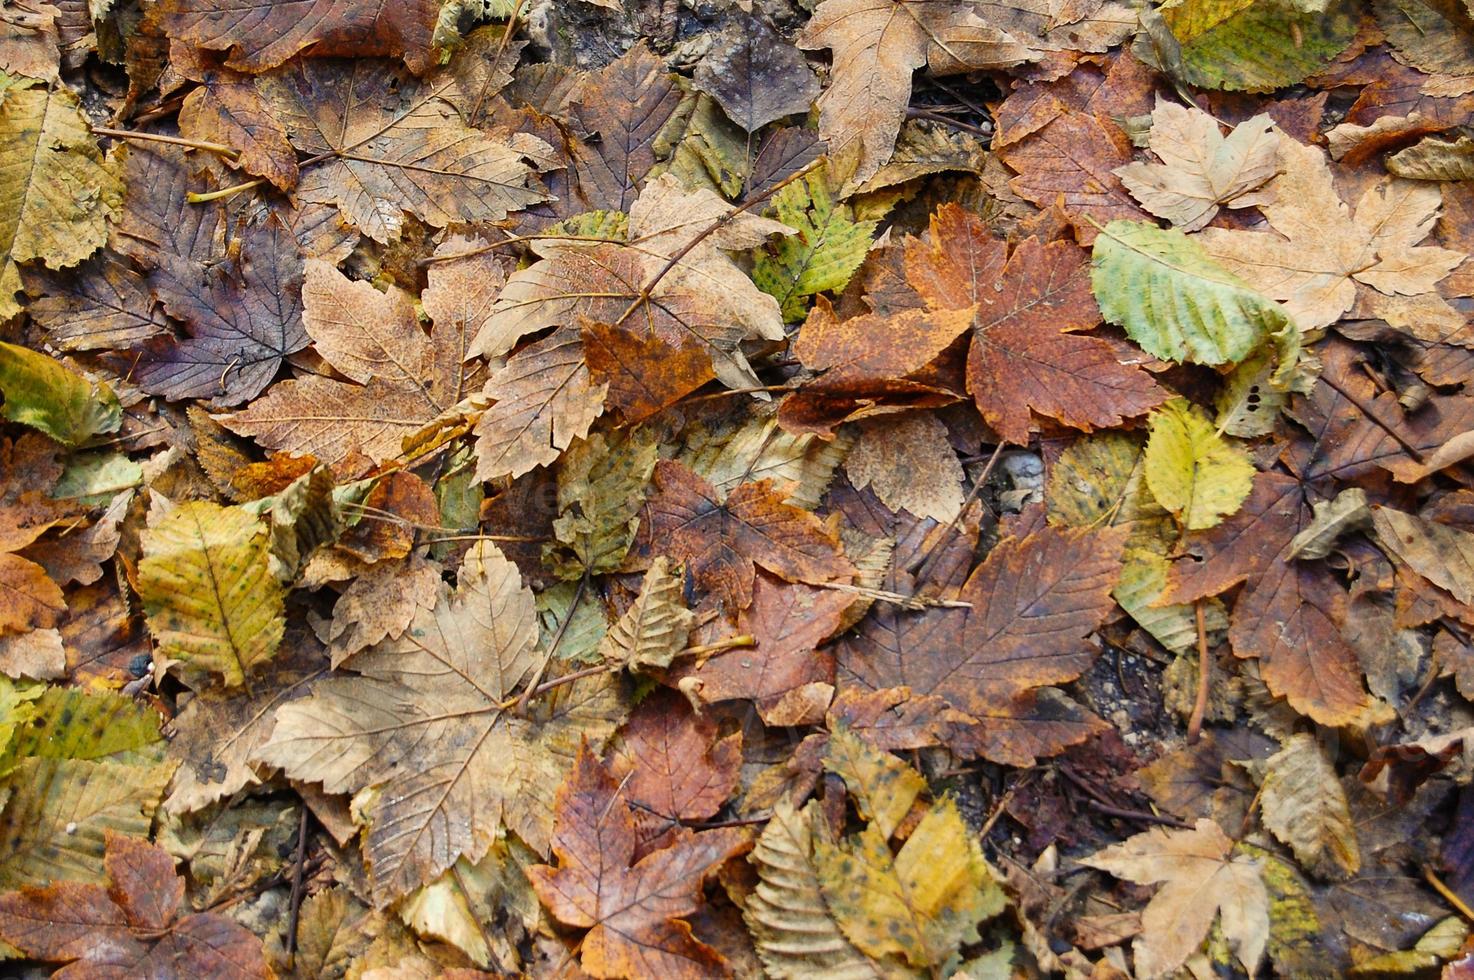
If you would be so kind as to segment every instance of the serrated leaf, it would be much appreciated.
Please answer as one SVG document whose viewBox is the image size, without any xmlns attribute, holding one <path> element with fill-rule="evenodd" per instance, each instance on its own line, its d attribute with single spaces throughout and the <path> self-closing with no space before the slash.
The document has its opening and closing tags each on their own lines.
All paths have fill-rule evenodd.
<svg viewBox="0 0 1474 980">
<path fill-rule="evenodd" d="M 1232 445 L 1216 432 L 1206 415 L 1186 401 L 1178 398 L 1153 413 L 1148 421 L 1151 433 L 1145 454 L 1145 477 L 1154 497 L 1189 530 L 1202 530 L 1212 527 L 1237 510 L 1248 495 L 1256 470 L 1246 452 Z"/>
<path fill-rule="evenodd" d="M 1095 238 L 1092 262 L 1092 287 L 1106 320 L 1124 327 L 1129 336 L 1155 357 L 1211 365 L 1242 362 L 1256 348 L 1296 331 L 1285 309 L 1216 263 L 1196 242 L 1176 230 L 1164 230 L 1143 222 L 1113 221 Z"/>
<path fill-rule="evenodd" d="M 268 569 L 269 536 L 256 517 L 243 509 L 222 507 L 208 502 L 187 502 L 143 533 L 143 558 L 139 564 L 139 588 L 150 627 L 164 656 L 183 661 L 191 668 L 221 674 L 227 687 L 242 686 L 251 672 L 273 657 L 284 632 L 284 592 Z"/>
<path fill-rule="evenodd" d="M 94 141 L 76 95 L 67 87 L 50 88 L 0 72 L 0 233 L 0 321 L 21 312 L 13 297 L 21 287 L 19 264 L 39 259 L 54 270 L 79 264 L 106 241 L 106 221 L 118 214 L 124 186 L 104 160 Z"/>
<path fill-rule="evenodd" d="M 558 468 L 558 501 L 560 514 L 552 524 L 557 543 L 545 548 L 545 559 L 556 574 L 567 580 L 613 572 L 621 565 L 635 535 L 639 512 L 658 454 L 656 441 L 639 435 L 611 438 L 601 433 L 593 433 L 571 446 Z"/>
<path fill-rule="evenodd" d="M 849 941 L 874 958 L 897 954 L 916 967 L 941 966 L 960 944 L 976 938 L 978 923 L 1004 910 L 1006 897 L 990 875 L 976 837 L 962 820 L 952 799 L 945 799 L 933 805 L 895 855 L 879 829 L 872 824 L 839 845 L 818 841 L 815 849 L 822 894 Z"/>
<path fill-rule="evenodd" d="M 662 555 L 654 561 L 645 575 L 639 595 L 609 631 L 598 650 L 606 662 L 619 665 L 630 670 L 645 670 L 668 667 L 675 656 L 684 650 L 696 617 L 682 603 L 682 577 L 673 573 L 670 560 Z"/>
<path fill-rule="evenodd" d="M 780 239 L 758 252 L 751 273 L 758 287 L 778 300 L 785 320 L 796 323 L 806 315 L 808 297 L 821 292 L 842 290 L 864 258 L 879 221 L 855 221 L 851 206 L 836 200 L 826 172 L 820 169 L 780 190 L 772 201 L 778 221 L 797 230 L 798 234 Z"/>
<path fill-rule="evenodd" d="M 1280 751 L 1266 760 L 1261 793 L 1261 813 L 1264 824 L 1276 837 L 1289 846 L 1308 871 L 1322 877 L 1337 877 L 1357 873 L 1361 864 L 1360 850 L 1346 795 L 1333 767 L 1314 735 L 1302 733 L 1291 736 Z"/>
<path fill-rule="evenodd" d="M 926 782 L 917 771 L 890 753 L 880 751 L 866 743 L 842 724 L 831 733 L 823 764 L 825 769 L 841 777 L 854 798 L 860 814 L 888 841 L 916 800 L 926 788 Z"/>
<path fill-rule="evenodd" d="M 815 826 L 823 821 L 817 802 L 797 812 L 786 798 L 777 804 L 750 857 L 760 879 L 744 909 L 744 918 L 753 935 L 757 951 L 769 975 L 780 980 L 871 980 L 910 972 L 894 968 L 887 970 L 854 947 L 840 929 L 824 899 L 814 852 Z"/>
</svg>

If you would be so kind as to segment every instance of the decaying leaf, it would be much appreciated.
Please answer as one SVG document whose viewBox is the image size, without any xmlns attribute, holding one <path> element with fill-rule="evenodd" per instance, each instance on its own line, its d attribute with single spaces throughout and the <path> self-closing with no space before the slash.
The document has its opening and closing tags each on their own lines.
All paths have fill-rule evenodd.
<svg viewBox="0 0 1474 980">
<path fill-rule="evenodd" d="M 700 908 L 700 887 L 704 877 L 746 844 L 741 830 L 731 828 L 695 833 L 686 830 L 670 845 L 635 861 L 636 831 L 626 808 L 620 805 L 620 788 L 606 768 L 585 747 L 574 764 L 573 776 L 560 792 L 552 846 L 559 863 L 557 867 L 535 866 L 527 872 L 542 902 L 561 923 L 589 930 L 582 939 L 580 961 L 586 973 L 603 978 L 654 976 L 696 977 L 724 971 L 725 961 L 718 951 L 694 938 L 685 918 Z"/>
<path fill-rule="evenodd" d="M 1322 749 L 1310 734 L 1298 734 L 1291 737 L 1282 749 L 1265 762 L 1261 801 L 1264 824 L 1292 849 L 1307 869 L 1324 877 L 1355 874 L 1361 865 L 1357 838 L 1344 791 Z"/>
<path fill-rule="evenodd" d="M 1140 884 L 1162 884 L 1142 915 L 1143 934 L 1133 943 L 1138 974 L 1148 978 L 1172 974 L 1199 948 L 1217 918 L 1238 959 L 1251 973 L 1257 968 L 1269 936 L 1269 902 L 1258 861 L 1234 854 L 1234 844 L 1214 822 L 1203 818 L 1190 830 L 1151 829 L 1084 859 L 1083 863 Z"/>
<path fill-rule="evenodd" d="M 1147 484 L 1157 501 L 1176 516 L 1187 530 L 1202 530 L 1213 526 L 1235 511 L 1250 492 L 1255 471 L 1252 463 L 1245 453 L 1217 434 L 1204 414 L 1185 401 L 1175 400 L 1152 414 L 1145 458 L 1145 476 Z"/>
</svg>

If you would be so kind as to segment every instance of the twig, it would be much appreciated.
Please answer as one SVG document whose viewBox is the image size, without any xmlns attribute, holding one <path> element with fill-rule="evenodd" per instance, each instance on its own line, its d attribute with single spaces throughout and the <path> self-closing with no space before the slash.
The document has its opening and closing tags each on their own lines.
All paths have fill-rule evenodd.
<svg viewBox="0 0 1474 980">
<path fill-rule="evenodd" d="M 975 125 L 958 120 L 944 114 L 920 108 L 908 107 L 905 114 L 910 118 L 917 118 L 940 123 L 977 136 L 984 139 L 989 139 L 994 135 L 991 131 Z"/>
<path fill-rule="evenodd" d="M 967 601 L 910 595 L 844 583 L 822 583 L 817 587 L 850 593 L 875 600 L 899 605 L 909 610 L 920 610 L 930 607 L 958 608 L 971 609 L 974 605 Z"/>
<path fill-rule="evenodd" d="M 1446 901 L 1468 921 L 1474 922 L 1474 911 L 1450 888 L 1436 875 L 1430 866 L 1424 864 L 1423 871 L 1425 879 Z"/>
<path fill-rule="evenodd" d="M 787 186 L 802 178 L 822 164 L 824 158 L 818 158 L 714 221 L 674 253 L 643 287 L 626 309 L 612 325 L 618 327 L 631 317 L 640 307 L 649 301 L 654 289 L 672 269 L 682 261 L 696 246 L 735 218 L 763 202 Z"/>
<path fill-rule="evenodd" d="M 1174 818 L 1143 811 L 1132 810 L 1109 805 L 1092 798 L 1086 801 L 1090 808 L 1106 816 L 1146 823 L 1158 824 L 1183 829 L 1193 829 L 1193 825 L 1184 822 Z"/>
<path fill-rule="evenodd" d="M 1208 703 L 1211 660 L 1206 633 L 1203 600 L 1199 599 L 1194 605 L 1199 659 L 1199 676 L 1196 697 L 1187 728 L 1186 739 L 1189 744 L 1195 744 L 1199 738 Z"/>
<path fill-rule="evenodd" d="M 948 541 L 951 535 L 955 534 L 963 515 L 972 502 L 977 498 L 996 464 L 1007 441 L 1000 441 L 995 447 L 985 466 L 956 515 L 929 548 L 918 565 L 915 580 L 918 587 L 923 583 L 928 564 L 944 542 Z"/>
<path fill-rule="evenodd" d="M 304 871 L 307 835 L 309 823 L 309 809 L 304 801 L 301 805 L 298 836 L 294 865 L 287 931 L 287 953 L 289 966 L 293 964 L 297 947 L 297 936 L 304 885 Z"/>
<path fill-rule="evenodd" d="M 239 151 L 223 144 L 188 139 L 158 134 L 99 127 L 93 127 L 92 134 L 106 136 L 118 139 L 160 142 L 214 153 L 233 159 L 239 156 Z"/>
<path fill-rule="evenodd" d="M 527 703 L 535 693 L 539 693 L 539 683 L 548 666 L 552 662 L 584 595 L 590 580 L 590 570 L 586 568 L 569 605 L 568 611 L 550 642 L 546 656 L 521 696 L 514 702 L 512 710 L 516 714 L 522 714 Z M 574 675 L 567 675 L 558 679 L 566 683 Z M 601 664 L 599 670 L 608 669 Z"/>
</svg>

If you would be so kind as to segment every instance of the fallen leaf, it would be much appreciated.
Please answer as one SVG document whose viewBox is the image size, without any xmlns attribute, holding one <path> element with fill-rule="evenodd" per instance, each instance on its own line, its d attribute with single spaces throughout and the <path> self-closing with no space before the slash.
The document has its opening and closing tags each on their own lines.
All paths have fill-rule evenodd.
<svg viewBox="0 0 1474 980">
<path fill-rule="evenodd" d="M 678 834 L 674 843 L 635 861 L 636 831 L 626 807 L 620 805 L 622 792 L 610 773 L 586 747 L 579 754 L 570 777 L 559 792 L 553 845 L 558 867 L 538 865 L 526 871 L 540 899 L 559 922 L 588 931 L 581 942 L 580 964 L 592 976 L 606 978 L 653 976 L 698 977 L 726 974 L 728 965 L 720 953 L 693 937 L 686 918 L 701 907 L 700 888 L 704 878 L 741 849 L 747 841 L 737 828 Z"/>
<path fill-rule="evenodd" d="M 1199 948 L 1216 918 L 1242 965 L 1254 973 L 1264 952 L 1269 936 L 1269 900 L 1257 861 L 1233 854 L 1234 844 L 1212 820 L 1200 819 L 1191 830 L 1152 829 L 1103 850 L 1080 862 L 1139 884 L 1162 884 L 1142 914 L 1143 935 L 1133 943 L 1137 973 L 1144 977 L 1162 977 L 1175 971 Z"/>
<path fill-rule="evenodd" d="M 1345 796 L 1333 767 L 1312 735 L 1302 734 L 1293 735 L 1280 751 L 1266 760 L 1261 794 L 1261 811 L 1264 825 L 1293 850 L 1297 858 L 1307 869 L 1325 878 L 1356 874 L 1361 862 L 1356 833 Z"/>
<path fill-rule="evenodd" d="M 319 783 L 331 794 L 384 783 L 397 789 L 381 795 L 367 813 L 370 825 L 366 844 L 375 896 L 384 904 L 431 880 L 463 856 L 475 862 L 486 852 L 499 828 L 507 825 L 536 848 L 546 844 L 550 814 L 542 811 L 572 732 L 595 736 L 613 731 L 618 699 L 607 683 L 597 677 L 568 687 L 574 693 L 544 714 L 526 717 L 507 714 L 502 702 L 534 674 L 539 661 L 534 597 L 495 546 L 483 540 L 466 553 L 455 593 L 442 595 L 434 610 L 420 610 L 404 635 L 354 654 L 343 665 L 355 672 L 316 682 L 309 697 L 277 708 L 274 733 L 255 758 L 284 769 L 292 778 Z"/>
<path fill-rule="evenodd" d="M 777 35 L 764 16 L 756 11 L 738 11 L 716 37 L 714 44 L 697 66 L 692 79 L 696 87 L 715 98 L 727 116 L 749 133 L 757 132 L 766 125 L 786 116 L 806 114 L 819 91 L 819 84 L 797 49 Z"/>
<path fill-rule="evenodd" d="M 119 214 L 124 188 L 114 169 L 103 160 L 75 94 L 67 87 L 48 88 L 33 80 L 7 78 L 4 98 L 0 102 L 0 134 L 4 148 L 0 153 L 0 198 L 5 202 L 0 208 L 0 318 L 9 319 L 21 311 L 13 297 L 21 287 L 19 264 L 39 259 L 51 270 L 76 266 L 106 241 L 106 222 Z"/>
<path fill-rule="evenodd" d="M 1152 116 L 1149 145 L 1161 164 L 1130 163 L 1115 173 L 1147 210 L 1188 233 L 1206 226 L 1223 206 L 1239 208 L 1256 205 L 1259 198 L 1253 193 L 1278 174 L 1278 139 L 1272 135 L 1273 119 L 1262 114 L 1233 128 L 1227 138 L 1221 134 L 1217 120 L 1198 109 L 1184 107 L 1160 99 Z"/>
<path fill-rule="evenodd" d="M 1451 593 L 1459 603 L 1474 604 L 1474 534 L 1385 506 L 1371 508 L 1371 520 L 1379 541 L 1394 557 L 1425 578 Z"/>
<path fill-rule="evenodd" d="M 837 541 L 813 514 L 788 504 L 767 480 L 739 484 L 723 497 L 709 482 L 675 461 L 660 460 L 654 470 L 654 492 L 645 505 L 635 543 L 635 553 L 650 557 L 658 540 L 661 552 L 686 563 L 698 586 L 714 595 L 731 615 L 751 604 L 756 564 L 789 580 L 819 584 L 851 577 L 853 566 L 839 551 Z"/>
<path fill-rule="evenodd" d="M 807 308 L 807 299 L 821 292 L 842 290 L 865 257 L 879 221 L 856 221 L 851 207 L 836 200 L 826 170 L 817 170 L 777 192 L 771 202 L 778 220 L 799 233 L 775 240 L 756 256 L 751 276 L 758 287 L 778 300 L 786 321 L 802 320 Z"/>
<path fill-rule="evenodd" d="M 845 461 L 845 469 L 856 489 L 870 486 L 884 504 L 894 510 L 904 509 L 915 516 L 945 522 L 955 519 L 960 513 L 964 500 L 962 488 L 964 472 L 949 442 L 945 425 L 933 415 L 909 414 L 894 418 L 873 419 L 862 423 L 861 434 Z"/>
<path fill-rule="evenodd" d="M 229 978 L 271 978 L 258 939 L 238 923 L 214 912 L 181 914 L 186 880 L 174 872 L 174 859 L 163 850 L 132 837 L 109 835 L 104 865 L 110 885 L 60 883 L 0 895 L 0 937 L 34 959 L 68 964 L 54 974 L 59 977 L 196 975 Z"/>
<path fill-rule="evenodd" d="M 279 65 L 309 46 L 315 54 L 357 56 L 385 55 L 402 56 L 416 72 L 424 72 L 432 63 L 431 37 L 440 5 L 432 0 L 374 0 L 368 4 L 346 3 L 341 0 L 310 0 L 306 6 L 284 0 L 248 0 L 240 4 L 217 0 L 166 0 L 152 15 L 169 35 L 211 49 L 229 52 L 228 67 L 256 73 Z"/>
<path fill-rule="evenodd" d="M 610 629 L 599 646 L 599 653 L 606 662 L 619 665 L 627 670 L 642 671 L 668 667 L 673 659 L 685 649 L 696 618 L 683 604 L 682 577 L 673 572 L 669 560 L 662 556 L 652 562 L 644 577 L 639 594 Z"/>
<path fill-rule="evenodd" d="M 1145 452 L 1145 479 L 1153 495 L 1162 506 L 1175 515 L 1187 530 L 1202 530 L 1212 527 L 1237 510 L 1251 490 L 1255 469 L 1248 455 L 1218 434 L 1203 413 L 1184 400 L 1174 400 L 1153 413 L 1149 421 L 1151 434 Z"/>
</svg>

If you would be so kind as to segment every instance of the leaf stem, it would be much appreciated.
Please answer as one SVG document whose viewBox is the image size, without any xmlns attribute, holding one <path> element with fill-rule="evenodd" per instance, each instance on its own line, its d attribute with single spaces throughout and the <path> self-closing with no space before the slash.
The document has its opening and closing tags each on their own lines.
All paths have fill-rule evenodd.
<svg viewBox="0 0 1474 980">
<path fill-rule="evenodd" d="M 186 194 L 186 200 L 192 204 L 206 203 L 228 197 L 252 189 L 266 183 L 263 179 L 256 179 L 228 187 L 209 192 L 190 192 Z"/>
<path fill-rule="evenodd" d="M 1195 744 L 1199 739 L 1208 701 L 1211 659 L 1207 641 L 1203 600 L 1199 598 L 1194 605 L 1199 661 L 1199 673 L 1196 697 L 1187 728 L 1186 739 L 1189 744 Z"/>
<path fill-rule="evenodd" d="M 215 153 L 233 160 L 239 156 L 239 151 L 226 145 L 211 142 L 199 141 L 159 134 L 99 127 L 93 127 L 91 132 L 95 135 L 106 136 L 118 139 L 158 142 Z"/>
</svg>

